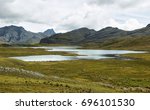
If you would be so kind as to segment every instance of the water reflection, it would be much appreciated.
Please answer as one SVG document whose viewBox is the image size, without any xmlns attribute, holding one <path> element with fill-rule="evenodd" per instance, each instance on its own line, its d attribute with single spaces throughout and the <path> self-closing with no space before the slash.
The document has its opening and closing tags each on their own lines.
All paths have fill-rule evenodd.
<svg viewBox="0 0 150 110">
<path fill-rule="evenodd" d="M 64 46 L 63 47 L 57 46 L 59 47 L 31 47 L 34 48 L 42 48 L 48 50 L 46 51 L 61 52 L 65 52 L 74 53 L 78 55 L 76 56 L 70 56 L 54 55 L 44 55 L 28 56 L 12 57 L 13 58 L 25 61 L 58 61 L 75 60 L 97 60 L 102 59 L 115 58 L 121 54 L 136 53 L 146 53 L 142 51 L 135 51 L 119 50 L 102 50 L 82 49 L 78 49 L 78 47 L 76 46 L 66 46 L 68 47 Z"/>
</svg>

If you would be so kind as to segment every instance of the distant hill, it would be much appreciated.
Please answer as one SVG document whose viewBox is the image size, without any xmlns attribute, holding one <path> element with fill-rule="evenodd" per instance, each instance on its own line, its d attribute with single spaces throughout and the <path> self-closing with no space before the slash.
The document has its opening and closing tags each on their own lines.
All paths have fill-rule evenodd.
<svg viewBox="0 0 150 110">
<path fill-rule="evenodd" d="M 54 30 L 53 29 L 49 29 L 43 32 L 43 34 L 47 36 L 51 36 L 56 34 Z"/>
<path fill-rule="evenodd" d="M 27 31 L 22 27 L 15 26 L 11 25 L 13 26 L 8 26 L 0 28 L 0 44 L 32 44 L 39 43 L 42 38 L 48 37 L 50 37 L 42 33 L 35 33 L 28 31 Z M 49 32 L 48 30 L 47 32 Z"/>
<path fill-rule="evenodd" d="M 83 40 L 90 35 L 94 34 L 94 33 L 97 31 L 86 28 L 79 28 L 81 29 L 74 30 L 70 32 L 64 33 L 56 34 L 50 37 L 42 39 L 40 43 L 49 43 L 56 44 L 54 43 L 59 44 L 77 44 Z"/>
<path fill-rule="evenodd" d="M 132 42 L 132 46 L 135 45 L 150 45 L 150 43 L 147 42 L 150 41 L 150 24 L 145 27 L 140 29 L 139 29 L 131 31 L 125 31 L 117 28 L 111 27 L 107 27 L 102 29 L 98 31 L 95 31 L 87 28 L 83 28 L 71 31 L 72 32 L 69 32 L 61 34 L 57 34 L 47 38 L 42 39 L 40 42 L 40 43 L 57 44 L 63 44 L 80 45 L 96 45 L 100 47 L 106 46 L 104 47 L 115 46 L 127 46 L 131 45 Z"/>
<path fill-rule="evenodd" d="M 93 35 L 89 36 L 89 38 L 84 40 L 83 43 L 84 44 L 88 47 L 93 47 L 97 48 L 95 47 L 110 48 L 123 48 L 140 49 L 144 50 L 146 49 L 150 50 L 150 24 L 146 26 L 146 27 L 139 29 L 131 31 L 124 31 L 116 28 L 108 27 L 110 28 L 105 28 L 97 32 Z"/>
</svg>

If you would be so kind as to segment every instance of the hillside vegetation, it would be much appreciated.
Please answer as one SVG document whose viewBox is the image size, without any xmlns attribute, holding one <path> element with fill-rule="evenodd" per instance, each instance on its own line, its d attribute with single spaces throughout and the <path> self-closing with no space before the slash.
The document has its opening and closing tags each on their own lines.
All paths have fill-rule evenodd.
<svg viewBox="0 0 150 110">
<path fill-rule="evenodd" d="M 150 36 L 143 36 L 145 37 L 141 36 L 143 37 L 127 37 L 123 38 L 113 39 L 106 41 L 105 41 L 102 43 L 89 43 L 81 45 L 85 47 L 83 48 L 96 48 L 111 49 L 123 49 L 127 50 L 125 49 L 132 50 L 146 50 L 150 51 Z"/>
</svg>

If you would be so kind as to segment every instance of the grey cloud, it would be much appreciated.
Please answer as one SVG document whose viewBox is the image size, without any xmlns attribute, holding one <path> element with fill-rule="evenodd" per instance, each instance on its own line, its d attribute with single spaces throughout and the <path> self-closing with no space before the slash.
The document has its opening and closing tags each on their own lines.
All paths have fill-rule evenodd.
<svg viewBox="0 0 150 110">
<path fill-rule="evenodd" d="M 94 4 L 103 5 L 108 4 L 106 5 L 111 4 L 115 3 L 116 0 L 89 0 L 91 1 L 88 3 Z"/>
<path fill-rule="evenodd" d="M 94 4 L 102 6 L 102 5 L 106 5 L 119 6 L 121 8 L 129 8 L 137 5 L 141 3 L 141 0 L 89 0 L 89 4 Z"/>
<path fill-rule="evenodd" d="M 122 8 L 130 8 L 138 6 L 141 2 L 141 0 L 128 0 L 123 2 L 121 1 L 119 2 L 119 6 Z"/>
<path fill-rule="evenodd" d="M 0 0 L 0 3 L 7 4 L 5 3 L 10 3 L 16 0 Z"/>
<path fill-rule="evenodd" d="M 21 17 L 19 15 L 13 12 L 14 11 L 10 9 L 10 5 L 16 0 L 0 0 L 0 5 L 1 3 L 0 10 L 0 19 L 7 22 L 12 22 L 13 20 L 11 19 L 17 20 L 18 17 Z"/>
<path fill-rule="evenodd" d="M 68 30 L 66 31 L 73 30 L 79 28 L 79 26 L 74 24 L 63 24 L 59 26 L 59 29 L 62 30 Z"/>
</svg>

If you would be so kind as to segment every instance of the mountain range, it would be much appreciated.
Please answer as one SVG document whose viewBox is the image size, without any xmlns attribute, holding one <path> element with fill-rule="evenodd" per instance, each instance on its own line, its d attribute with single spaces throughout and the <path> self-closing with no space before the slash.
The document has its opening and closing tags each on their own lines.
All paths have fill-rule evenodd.
<svg viewBox="0 0 150 110">
<path fill-rule="evenodd" d="M 55 34 L 54 30 L 53 29 L 49 29 L 46 31 L 42 33 L 43 32 L 36 33 L 32 33 L 34 32 L 27 31 L 22 27 L 15 26 L 11 25 L 13 26 L 7 26 L 0 28 L 0 43 L 3 44 L 34 44 L 39 43 L 42 38 L 45 38 Z"/>
<path fill-rule="evenodd" d="M 64 33 L 56 34 L 52 36 L 47 38 L 43 38 L 40 42 L 40 43 L 45 44 L 43 43 L 53 44 L 78 45 L 96 45 L 100 47 L 115 47 L 138 46 L 142 47 L 148 46 L 146 47 L 150 48 L 150 24 L 146 25 L 148 26 L 142 28 L 131 31 L 127 31 L 112 27 L 107 27 L 102 29 L 98 31 L 92 30 L 94 29 L 82 28 L 68 32 Z"/>
<path fill-rule="evenodd" d="M 150 48 L 150 24 L 146 25 L 148 26 L 142 28 L 131 31 L 127 31 L 113 27 L 107 27 L 102 29 L 98 31 L 96 31 L 93 29 L 89 29 L 85 27 L 68 32 L 64 33 L 55 33 L 53 29 L 49 29 L 43 32 L 35 33 L 28 31 L 27 31 L 22 27 L 12 26 L 8 26 L 0 28 L 0 44 L 35 44 L 39 43 L 44 44 L 54 44 L 73 45 L 92 45 L 100 47 L 130 47 L 137 46 L 145 48 Z"/>
</svg>

